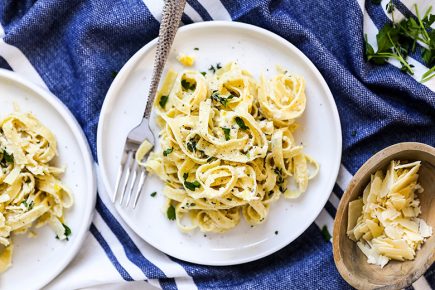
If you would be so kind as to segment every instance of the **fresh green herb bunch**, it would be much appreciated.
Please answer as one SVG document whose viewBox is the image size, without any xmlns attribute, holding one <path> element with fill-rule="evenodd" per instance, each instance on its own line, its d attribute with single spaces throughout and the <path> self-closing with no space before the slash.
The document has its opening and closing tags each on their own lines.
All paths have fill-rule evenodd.
<svg viewBox="0 0 435 290">
<path fill-rule="evenodd" d="M 422 58 L 425 63 L 430 69 L 422 75 L 421 82 L 426 82 L 435 76 L 435 31 L 429 27 L 435 22 L 435 15 L 431 14 L 432 6 L 427 9 L 423 17 L 421 17 L 417 5 L 414 5 L 416 14 L 416 17 L 405 18 L 398 23 L 394 22 L 394 12 L 395 6 L 392 0 L 386 6 L 386 11 L 392 15 L 393 23 L 384 25 L 376 36 L 378 48 L 376 52 L 367 40 L 367 34 L 365 37 L 365 53 L 368 61 L 377 64 L 384 64 L 390 59 L 395 59 L 400 62 L 402 71 L 412 75 L 414 74 L 413 65 L 408 63 L 407 59 L 408 53 L 416 51 L 417 41 L 422 47 Z"/>
</svg>

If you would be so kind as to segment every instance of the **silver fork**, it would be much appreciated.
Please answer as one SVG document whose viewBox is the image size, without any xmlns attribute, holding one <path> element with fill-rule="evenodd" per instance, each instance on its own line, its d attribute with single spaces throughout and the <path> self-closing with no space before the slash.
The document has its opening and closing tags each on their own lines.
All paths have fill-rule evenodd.
<svg viewBox="0 0 435 290">
<path fill-rule="evenodd" d="M 116 202 L 119 194 L 119 201 L 121 205 L 128 206 L 133 199 L 133 210 L 136 206 L 144 184 L 147 174 L 145 168 L 141 168 L 135 160 L 135 155 L 140 145 L 146 140 L 154 146 L 155 142 L 155 138 L 149 126 L 149 122 L 151 111 L 157 91 L 158 85 L 172 44 L 180 23 L 186 0 L 165 0 L 162 14 L 162 18 L 159 33 L 152 77 L 146 106 L 141 123 L 131 130 L 126 139 L 116 182 L 115 191 L 111 202 Z"/>
</svg>

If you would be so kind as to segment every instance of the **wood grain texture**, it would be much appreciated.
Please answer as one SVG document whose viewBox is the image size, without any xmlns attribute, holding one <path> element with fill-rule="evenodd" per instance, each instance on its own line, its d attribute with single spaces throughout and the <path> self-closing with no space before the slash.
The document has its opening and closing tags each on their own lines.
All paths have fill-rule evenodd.
<svg viewBox="0 0 435 290">
<path fill-rule="evenodd" d="M 359 197 L 370 180 L 370 176 L 380 169 L 385 172 L 391 160 L 415 161 L 420 160 L 422 164 L 419 170 L 419 182 L 425 191 L 418 195 L 421 202 L 421 216 L 433 229 L 435 234 L 435 148 L 424 144 L 413 142 L 406 142 L 397 144 L 384 149 L 373 156 L 359 169 L 349 184 L 340 202 L 334 223 L 333 238 L 333 251 L 335 264 L 343 278 L 354 287 L 360 289 L 398 289 L 406 287 L 416 280 L 431 266 L 435 259 L 435 235 L 432 235 L 416 253 L 416 258 L 412 261 L 401 262 L 392 260 L 383 268 L 377 265 L 368 264 L 367 259 L 355 243 L 347 237 L 346 232 L 348 220 L 348 204 Z"/>
</svg>

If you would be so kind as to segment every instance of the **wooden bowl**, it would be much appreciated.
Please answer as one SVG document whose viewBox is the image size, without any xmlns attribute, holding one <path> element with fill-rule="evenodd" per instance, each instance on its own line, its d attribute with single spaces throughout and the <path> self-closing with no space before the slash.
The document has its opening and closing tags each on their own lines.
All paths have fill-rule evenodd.
<svg viewBox="0 0 435 290">
<path fill-rule="evenodd" d="M 435 148 L 424 144 L 413 142 L 396 144 L 384 149 L 373 156 L 360 168 L 351 181 L 341 199 L 334 222 L 333 237 L 333 251 L 335 264 L 342 277 L 352 286 L 359 289 L 397 289 L 406 287 L 416 280 L 431 266 L 435 259 Z M 370 176 L 380 169 L 385 172 L 391 160 L 423 161 L 419 171 L 419 182 L 424 189 L 423 193 L 419 194 L 421 205 L 421 216 L 433 230 L 433 234 L 416 253 L 415 260 L 401 262 L 392 260 L 383 268 L 377 265 L 368 264 L 367 257 L 363 254 L 354 241 L 350 240 L 346 234 L 348 219 L 348 204 L 359 197 L 370 180 Z"/>
</svg>

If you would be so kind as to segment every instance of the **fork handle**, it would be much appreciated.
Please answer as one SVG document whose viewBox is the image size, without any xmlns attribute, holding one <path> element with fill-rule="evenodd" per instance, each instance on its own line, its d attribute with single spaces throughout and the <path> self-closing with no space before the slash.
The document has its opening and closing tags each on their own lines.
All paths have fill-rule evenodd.
<svg viewBox="0 0 435 290">
<path fill-rule="evenodd" d="M 154 100 L 156 95 L 161 76 L 171 48 L 174 39 L 179 26 L 184 9 L 186 0 L 165 0 L 162 14 L 162 18 L 159 33 L 152 77 L 146 106 L 144 113 L 144 118 L 149 118 Z"/>
</svg>

